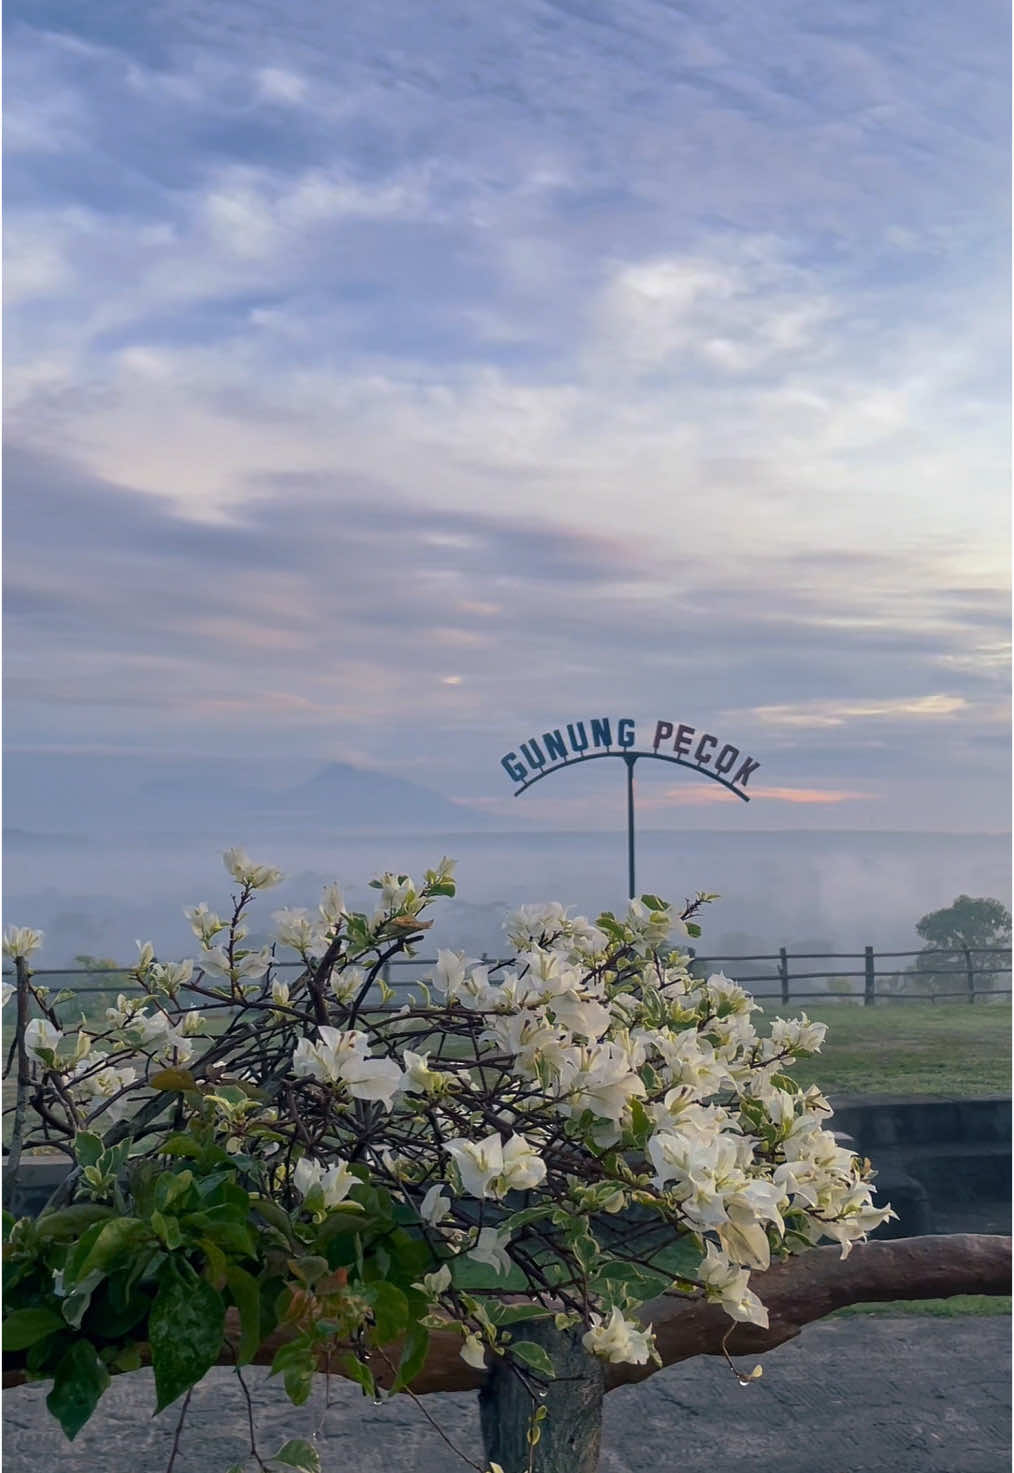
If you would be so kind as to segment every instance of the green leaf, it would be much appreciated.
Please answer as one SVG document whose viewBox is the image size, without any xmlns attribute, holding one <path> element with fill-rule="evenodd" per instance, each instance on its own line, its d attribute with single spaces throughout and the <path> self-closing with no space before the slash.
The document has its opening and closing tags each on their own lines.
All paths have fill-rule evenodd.
<svg viewBox="0 0 1014 1473">
<path fill-rule="evenodd" d="M 631 1126 L 631 1133 L 635 1144 L 643 1150 L 654 1128 L 653 1124 L 640 1100 L 635 1097 L 630 1100 Z"/>
<path fill-rule="evenodd" d="M 20 1351 L 43 1339 L 52 1332 L 64 1328 L 64 1318 L 52 1310 L 40 1307 L 16 1310 L 7 1316 L 3 1323 L 3 1351 Z"/>
<path fill-rule="evenodd" d="M 185 1278 L 171 1259 L 162 1270 L 158 1292 L 149 1317 L 149 1333 L 157 1394 L 157 1411 L 161 1411 L 202 1378 L 219 1357 L 223 1341 L 225 1306 L 221 1297 L 212 1286 L 189 1270 Z"/>
<path fill-rule="evenodd" d="M 509 1347 L 511 1355 L 541 1375 L 551 1378 L 555 1378 L 555 1371 L 552 1360 L 544 1348 L 534 1342 L 521 1340 L 514 1342 Z"/>
<path fill-rule="evenodd" d="M 115 1215 L 114 1208 L 96 1203 L 77 1203 L 65 1208 L 43 1213 L 35 1222 L 40 1239 L 47 1241 L 61 1241 L 77 1237 L 84 1229 L 98 1222 L 106 1220 Z"/>
<path fill-rule="evenodd" d="M 103 1143 L 100 1136 L 92 1132 L 81 1131 L 76 1134 L 74 1142 L 74 1153 L 79 1166 L 85 1166 L 96 1165 L 103 1152 Z"/>
<path fill-rule="evenodd" d="M 622 1296 L 626 1295 L 643 1302 L 659 1296 L 668 1289 L 675 1275 L 663 1270 L 651 1271 L 636 1264 L 613 1260 L 603 1265 L 597 1272 L 596 1283 L 602 1282 L 602 1292 L 613 1297 L 618 1293 Z"/>
<path fill-rule="evenodd" d="M 213 1208 L 205 1212 L 190 1213 L 182 1218 L 182 1225 L 193 1232 L 204 1235 L 222 1247 L 251 1258 L 256 1256 L 256 1250 L 252 1235 L 247 1227 L 237 1222 L 227 1210 Z"/>
<path fill-rule="evenodd" d="M 80 1328 L 84 1316 L 90 1308 L 92 1295 L 104 1277 L 102 1270 L 94 1270 L 77 1283 L 76 1288 L 60 1301 L 62 1315 L 67 1324 L 75 1328 Z"/>
<path fill-rule="evenodd" d="M 250 1363 L 260 1344 L 261 1334 L 260 1286 L 253 1276 L 235 1264 L 229 1264 L 226 1268 L 226 1279 L 233 1302 L 240 1315 L 241 1335 L 237 1351 L 237 1365 L 242 1366 Z"/>
<path fill-rule="evenodd" d="M 382 1345 L 394 1339 L 406 1330 L 409 1322 L 408 1302 L 404 1293 L 394 1285 L 384 1280 L 357 1288 L 357 1293 L 371 1305 L 374 1317 L 374 1333 L 378 1344 Z"/>
<path fill-rule="evenodd" d="M 286 1442 L 280 1450 L 269 1457 L 268 1462 L 281 1463 L 286 1467 L 301 1470 L 301 1473 L 321 1473 L 321 1465 L 319 1453 L 311 1444 L 303 1439 L 293 1439 Z"/>
<path fill-rule="evenodd" d="M 429 1335 L 425 1327 L 417 1320 L 413 1320 L 409 1325 L 404 1341 L 396 1378 L 392 1388 L 392 1393 L 410 1385 L 424 1365 L 429 1343 Z"/>
<path fill-rule="evenodd" d="M 499 1327 L 506 1327 L 521 1322 L 548 1319 L 552 1312 L 536 1304 L 518 1305 L 506 1305 L 490 1301 L 485 1306 L 489 1319 Z"/>
<path fill-rule="evenodd" d="M 501 1224 L 502 1228 L 514 1233 L 533 1222 L 541 1220 L 551 1215 L 554 1209 L 549 1203 L 541 1206 L 522 1209 L 512 1214 Z"/>
<path fill-rule="evenodd" d="M 289 1259 L 288 1265 L 292 1272 L 303 1284 L 312 1289 L 315 1283 L 329 1271 L 330 1266 L 326 1258 L 316 1255 L 307 1255 L 297 1258 Z"/>
<path fill-rule="evenodd" d="M 134 1344 L 130 1344 L 119 1350 L 114 1356 L 111 1363 L 116 1369 L 122 1372 L 131 1372 L 141 1369 L 142 1361 L 138 1346 Z"/>
<path fill-rule="evenodd" d="M 588 1274 L 598 1262 L 600 1251 L 597 1242 L 591 1235 L 582 1232 L 573 1236 L 568 1245 L 573 1253 L 583 1271 Z"/>
<path fill-rule="evenodd" d="M 287 1395 L 294 1405 L 303 1405 L 310 1396 L 316 1364 L 312 1349 L 303 1338 L 283 1345 L 276 1353 L 272 1363 L 271 1376 L 281 1372 Z"/>
<path fill-rule="evenodd" d="M 700 937 L 702 933 L 701 926 L 694 922 L 687 922 L 686 927 L 689 937 L 696 939 Z"/>
<path fill-rule="evenodd" d="M 269 1225 L 280 1233 L 291 1243 L 293 1239 L 293 1227 L 291 1218 L 278 1204 L 270 1200 L 257 1196 L 250 1198 L 250 1208 Z"/>
<path fill-rule="evenodd" d="M 49 1411 L 59 1422 L 67 1438 L 71 1441 L 88 1421 L 110 1381 L 110 1374 L 99 1358 L 94 1346 L 88 1340 L 78 1340 L 68 1350 L 56 1367 L 53 1386 L 46 1400 Z"/>
<path fill-rule="evenodd" d="M 155 1090 L 167 1092 L 181 1092 L 196 1089 L 196 1081 L 193 1075 L 189 1070 L 177 1067 L 170 1067 L 157 1072 L 151 1075 L 148 1082 Z"/>
<path fill-rule="evenodd" d="M 138 1219 L 126 1217 L 111 1219 L 88 1229 L 70 1256 L 64 1271 L 64 1283 L 68 1288 L 78 1283 L 93 1272 L 105 1273 L 111 1265 L 145 1235 L 145 1225 Z"/>
<path fill-rule="evenodd" d="M 182 1236 L 179 1219 L 174 1216 L 164 1216 L 160 1211 L 154 1211 L 151 1215 L 151 1222 L 153 1230 L 167 1249 L 172 1250 L 178 1248 L 182 1242 Z"/>
<path fill-rule="evenodd" d="M 359 1384 L 362 1388 L 364 1393 L 372 1397 L 376 1395 L 376 1383 L 372 1372 L 368 1366 L 356 1356 L 346 1356 L 342 1363 L 343 1369 L 342 1373 Z"/>
<path fill-rule="evenodd" d="M 164 1210 L 190 1191 L 194 1183 L 194 1174 L 189 1168 L 178 1171 L 167 1171 L 160 1173 L 154 1184 L 154 1204 L 160 1210 Z"/>
<path fill-rule="evenodd" d="M 367 1216 L 363 1207 L 357 1203 L 348 1200 L 330 1211 L 320 1226 L 317 1233 L 317 1245 L 323 1247 L 338 1234 L 368 1231 L 374 1227 L 382 1225 L 383 1220 L 375 1216 Z"/>
</svg>

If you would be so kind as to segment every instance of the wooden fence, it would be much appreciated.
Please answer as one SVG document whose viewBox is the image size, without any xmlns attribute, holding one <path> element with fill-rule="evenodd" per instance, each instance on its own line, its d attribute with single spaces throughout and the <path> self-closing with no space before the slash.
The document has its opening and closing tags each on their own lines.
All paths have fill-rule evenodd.
<svg viewBox="0 0 1014 1473">
<path fill-rule="evenodd" d="M 759 999 L 774 998 L 784 1007 L 796 1001 L 854 1002 L 869 1006 L 882 1002 L 933 1002 L 959 999 L 972 1004 L 1011 996 L 1011 950 L 1007 948 L 963 948 L 953 951 L 879 951 L 871 945 L 856 953 L 790 953 L 783 947 L 775 954 L 698 956 L 691 950 L 696 975 L 723 970 Z M 70 968 L 32 971 L 48 988 L 66 988 L 78 996 L 114 993 L 129 984 L 129 970 L 101 972 L 92 969 Z M 382 975 L 394 990 L 406 990 L 436 965 L 436 958 L 398 958 L 386 963 Z M 301 970 L 301 961 L 275 963 L 279 970 Z M 763 971 L 742 971 L 741 964 L 771 964 Z M 496 959 L 484 953 L 478 960 L 488 967 L 499 965 Z M 86 976 L 90 983 L 75 987 L 72 978 Z M 855 964 L 830 968 L 814 965 L 827 962 Z M 934 956 L 942 960 L 932 966 Z"/>
</svg>

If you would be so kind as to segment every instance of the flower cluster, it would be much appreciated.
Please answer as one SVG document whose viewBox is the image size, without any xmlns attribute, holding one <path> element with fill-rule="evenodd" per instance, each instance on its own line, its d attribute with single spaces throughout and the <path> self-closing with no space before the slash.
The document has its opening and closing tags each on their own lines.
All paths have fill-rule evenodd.
<svg viewBox="0 0 1014 1473">
<path fill-rule="evenodd" d="M 587 1349 L 609 1361 L 645 1362 L 655 1354 L 651 1332 L 633 1312 L 662 1289 L 720 1303 L 732 1320 L 767 1325 L 767 1313 L 750 1284 L 751 1272 L 827 1238 L 849 1247 L 894 1214 L 872 1204 L 869 1166 L 841 1147 L 826 1126 L 832 1111 L 820 1091 L 796 1086 L 789 1071 L 796 1057 L 820 1051 L 825 1027 L 802 1016 L 757 1030 L 758 1005 L 723 973 L 699 977 L 681 946 L 705 895 L 677 914 L 654 895 L 590 922 L 555 905 L 526 906 L 507 921 L 510 961 L 489 965 L 445 949 L 407 1002 L 381 987 L 385 964 L 420 940 L 426 906 L 455 890 L 448 860 L 421 881 L 394 872 L 376 878 L 379 903 L 372 914 L 350 911 L 337 885 L 328 885 L 316 909 L 276 912 L 276 943 L 302 958 L 299 975 L 282 980 L 272 947 L 244 948 L 247 909 L 256 892 L 278 884 L 280 872 L 230 849 L 225 868 L 240 888 L 228 920 L 201 904 L 187 911 L 200 951 L 192 961 L 159 963 L 150 944 L 140 944 L 132 994 L 121 994 L 98 1028 L 65 1028 L 39 989 L 25 1041 L 34 1072 L 50 1088 L 40 1139 L 124 1125 L 144 1106 L 144 1136 L 156 1134 L 162 1090 L 167 1138 L 189 1111 L 258 1191 L 317 1222 L 365 1211 L 364 1183 L 389 1195 L 426 1268 L 413 1286 L 429 1305 L 425 1326 L 455 1328 L 469 1363 L 512 1352 L 503 1299 L 505 1285 L 526 1295 L 532 1315 L 554 1315 L 559 1328 L 581 1326 Z M 4 950 L 23 959 L 37 944 L 37 933 L 14 929 Z"/>
</svg>

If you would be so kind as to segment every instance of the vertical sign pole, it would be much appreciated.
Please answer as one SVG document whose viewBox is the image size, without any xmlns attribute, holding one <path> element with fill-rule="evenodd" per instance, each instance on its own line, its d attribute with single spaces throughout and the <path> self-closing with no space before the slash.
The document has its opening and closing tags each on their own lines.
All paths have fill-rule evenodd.
<svg viewBox="0 0 1014 1473">
<path fill-rule="evenodd" d="M 634 800 L 634 766 L 638 754 L 624 753 L 624 758 L 627 768 L 627 808 L 628 852 L 628 899 L 634 899 L 636 894 L 635 881 L 635 823 Z"/>
</svg>

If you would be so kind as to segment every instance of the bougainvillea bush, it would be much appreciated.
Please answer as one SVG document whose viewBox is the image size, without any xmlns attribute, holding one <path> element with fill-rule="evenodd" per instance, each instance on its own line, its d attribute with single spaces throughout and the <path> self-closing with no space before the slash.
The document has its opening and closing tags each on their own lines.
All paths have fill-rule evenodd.
<svg viewBox="0 0 1014 1473">
<path fill-rule="evenodd" d="M 506 922 L 509 959 L 490 966 L 446 950 L 408 998 L 384 984 L 385 964 L 419 944 L 431 905 L 455 892 L 448 860 L 416 881 L 390 873 L 374 881 L 378 904 L 372 915 L 348 910 L 337 885 L 327 886 L 316 909 L 276 911 L 273 946 L 246 946 L 251 906 L 282 877 L 235 849 L 224 856 L 234 894 L 221 916 L 202 903 L 187 912 L 198 944 L 193 960 L 163 962 L 143 943 L 128 988 L 98 1024 L 67 1026 L 67 996 L 50 997 L 29 971 L 39 933 L 11 927 L 3 944 L 16 969 L 4 996 L 19 1019 L 8 1067 L 18 1078 L 8 1173 L 30 1148 L 58 1145 L 74 1159 L 70 1175 L 38 1219 L 5 1219 L 5 1363 L 53 1381 L 47 1404 L 71 1438 L 88 1419 L 114 1372 L 153 1364 L 159 1410 L 177 1402 L 218 1362 L 250 1363 L 273 1336 L 273 1367 L 294 1403 L 305 1401 L 320 1366 L 357 1379 L 368 1393 L 412 1386 L 436 1328 L 460 1335 L 460 1356 L 477 1368 L 501 1358 L 537 1398 L 554 1368 L 545 1348 L 525 1336 L 526 1321 L 552 1318 L 560 1330 L 578 1327 L 587 1351 L 608 1361 L 644 1363 L 655 1357 L 652 1333 L 633 1312 L 662 1290 L 721 1303 L 731 1320 L 766 1324 L 766 1310 L 750 1287 L 751 1272 L 828 1238 L 848 1249 L 891 1214 L 871 1204 L 870 1171 L 826 1130 L 830 1109 L 820 1091 L 793 1083 L 793 1059 L 819 1050 L 825 1028 L 802 1017 L 757 1029 L 758 1004 L 725 975 L 692 976 L 687 939 L 698 936 L 702 893 L 678 910 L 650 895 L 590 922 L 552 904 L 525 906 Z M 297 1439 L 273 1456 L 280 1466 L 314 1467 L 314 1450 Z M 302 966 L 284 981 L 277 964 L 296 955 Z"/>
</svg>

